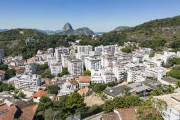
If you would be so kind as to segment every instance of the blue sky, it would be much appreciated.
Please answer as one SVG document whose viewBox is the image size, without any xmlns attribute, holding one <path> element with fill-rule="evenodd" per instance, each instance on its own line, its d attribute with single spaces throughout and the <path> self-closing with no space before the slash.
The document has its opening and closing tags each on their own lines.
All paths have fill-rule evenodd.
<svg viewBox="0 0 180 120">
<path fill-rule="evenodd" d="M 53 30 L 58 30 L 62 29 L 63 25 L 67 22 L 71 23 L 74 29 L 82 27 L 88 27 L 94 31 L 98 32 L 102 32 L 109 31 L 119 26 L 135 26 L 142 23 L 150 20 L 180 15 L 180 0 L 0 0 L 0 29 L 21 28 L 33 28 Z"/>
</svg>

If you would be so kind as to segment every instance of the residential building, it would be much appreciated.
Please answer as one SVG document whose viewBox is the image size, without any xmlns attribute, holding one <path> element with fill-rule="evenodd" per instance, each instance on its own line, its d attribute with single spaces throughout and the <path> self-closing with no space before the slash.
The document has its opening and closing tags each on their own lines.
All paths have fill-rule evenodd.
<svg viewBox="0 0 180 120">
<path fill-rule="evenodd" d="M 60 87 L 60 91 L 59 89 L 57 97 L 62 97 L 60 96 L 68 95 L 72 93 L 76 90 L 76 84 L 71 83 L 70 81 L 65 81 L 67 82 L 64 82 L 60 84 L 57 85 Z"/>
<path fill-rule="evenodd" d="M 83 88 L 82 88 L 79 90 L 78 91 L 79 94 L 84 97 L 89 95 L 93 92 L 92 91 L 90 88 L 86 87 L 85 87 Z"/>
<path fill-rule="evenodd" d="M 36 91 L 38 92 L 33 93 L 32 98 L 33 96 L 33 102 L 35 102 L 39 103 L 40 98 L 43 96 L 47 95 L 48 93 L 48 91 L 40 90 Z"/>
<path fill-rule="evenodd" d="M 70 59 L 72 58 L 68 59 L 68 72 L 72 75 L 77 75 L 75 76 L 82 75 L 84 70 L 83 69 L 83 62 L 81 60 L 77 59 Z"/>
<path fill-rule="evenodd" d="M 119 63 L 115 63 L 113 66 L 113 72 L 118 82 L 119 81 L 127 80 L 127 69 L 125 65 L 127 64 Z"/>
<path fill-rule="evenodd" d="M 108 87 L 103 91 L 105 95 L 106 95 L 108 99 L 114 99 L 114 97 L 121 96 L 123 96 L 125 93 L 125 88 L 124 90 L 125 86 L 123 85 L 117 85 L 119 86 L 109 87 Z"/>
<path fill-rule="evenodd" d="M 26 88 L 30 89 L 37 90 L 42 83 L 41 82 L 41 76 L 39 75 L 28 73 L 30 74 L 24 74 L 20 76 L 16 76 L 12 78 L 11 78 L 7 81 L 12 82 L 13 80 L 15 87 L 15 88 L 20 89 Z"/>
<path fill-rule="evenodd" d="M 90 57 L 85 57 L 85 64 L 86 70 L 91 70 L 89 71 L 94 70 L 99 70 L 101 67 L 101 61 L 100 57 L 92 56 L 88 56 Z"/>
<path fill-rule="evenodd" d="M 112 112 L 108 113 L 103 113 L 102 116 L 102 120 L 138 120 L 136 112 L 138 108 L 137 106 L 131 106 L 133 107 L 125 108 L 120 108 L 116 109 Z"/>
<path fill-rule="evenodd" d="M 126 85 L 130 88 L 131 88 L 129 92 L 132 94 L 135 94 L 136 96 L 136 94 L 144 96 L 153 89 L 151 88 L 150 87 L 145 85 L 141 82 L 136 82 L 134 83 L 133 83 Z"/>
<path fill-rule="evenodd" d="M 30 64 L 26 64 L 25 67 L 25 72 L 27 73 L 32 72 L 30 73 L 35 73 L 37 71 L 38 67 L 36 63 L 28 63 Z"/>
<path fill-rule="evenodd" d="M 77 46 L 77 50 L 76 57 L 77 58 L 84 62 L 86 56 L 87 57 L 88 57 L 90 52 L 91 50 L 92 52 L 92 46 L 90 45 L 86 45 L 88 46 Z"/>
<path fill-rule="evenodd" d="M 136 64 L 128 64 L 127 68 L 128 66 L 127 75 L 127 82 L 139 82 L 144 81 L 146 77 L 145 76 L 144 70 L 145 70 L 144 66 L 140 64 L 138 65 L 139 64 L 134 65 Z"/>
<path fill-rule="evenodd" d="M 167 103 L 167 107 L 166 109 L 162 109 L 161 111 L 163 119 L 166 120 L 180 120 L 180 93 L 174 93 L 165 95 L 157 96 L 156 96 L 153 98 L 165 101 Z"/>
<path fill-rule="evenodd" d="M 61 62 L 61 54 L 69 54 L 70 52 L 69 48 L 68 47 L 60 46 L 62 47 L 55 48 L 55 51 L 54 56 L 56 57 L 56 61 Z"/>
<path fill-rule="evenodd" d="M 51 74 L 56 76 L 60 73 L 62 72 L 62 65 L 60 63 L 56 62 L 55 63 L 51 63 L 49 67 L 51 72 Z"/>
<path fill-rule="evenodd" d="M 90 86 L 90 77 L 88 76 L 80 76 L 75 80 L 78 82 L 79 86 L 79 88 L 87 87 Z"/>
<path fill-rule="evenodd" d="M 111 69 L 107 68 L 105 69 L 101 69 L 100 72 L 101 70 L 101 75 L 104 82 L 105 83 L 113 82 L 117 81 L 115 76 Z"/>
<path fill-rule="evenodd" d="M 178 79 L 171 77 L 165 77 L 160 80 L 159 81 L 164 85 L 170 85 L 174 87 L 176 87 L 176 83 L 178 80 Z"/>
<path fill-rule="evenodd" d="M 104 83 L 104 81 L 101 75 L 101 71 L 99 70 L 91 70 L 91 83 Z"/>
<path fill-rule="evenodd" d="M 0 104 L 0 119 L 3 120 L 12 120 L 15 118 L 18 108 L 17 110 L 16 105 L 15 107 L 12 103 L 8 102 L 4 101 L 6 102 Z"/>
</svg>

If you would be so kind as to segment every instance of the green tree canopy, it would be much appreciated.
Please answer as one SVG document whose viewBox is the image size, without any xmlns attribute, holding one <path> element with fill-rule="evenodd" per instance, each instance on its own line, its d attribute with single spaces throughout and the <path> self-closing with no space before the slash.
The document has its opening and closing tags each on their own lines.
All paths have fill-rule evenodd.
<svg viewBox="0 0 180 120">
<path fill-rule="evenodd" d="M 52 94 L 56 94 L 57 96 L 59 88 L 58 85 L 51 85 L 47 87 L 48 93 Z"/>
<path fill-rule="evenodd" d="M 91 74 L 91 71 L 87 70 L 85 71 L 84 71 L 83 75 L 88 76 L 92 75 Z"/>
</svg>

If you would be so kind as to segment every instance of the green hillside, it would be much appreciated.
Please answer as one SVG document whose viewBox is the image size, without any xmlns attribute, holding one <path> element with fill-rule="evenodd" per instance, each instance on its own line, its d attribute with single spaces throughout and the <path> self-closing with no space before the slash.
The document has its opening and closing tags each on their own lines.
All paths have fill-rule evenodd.
<svg viewBox="0 0 180 120">
<path fill-rule="evenodd" d="M 32 29 L 23 29 L 17 28 L 19 29 L 12 29 L 4 32 L 0 32 L 0 41 L 7 41 L 20 40 L 28 38 L 26 37 L 31 37 L 39 39 L 43 38 L 45 35 L 45 34 Z"/>
<path fill-rule="evenodd" d="M 141 46 L 146 47 L 150 47 L 155 49 L 156 50 L 161 50 L 170 47 L 175 48 L 175 50 L 180 50 L 180 16 L 177 16 L 172 18 L 167 18 L 155 20 L 150 21 L 134 27 L 129 28 L 124 30 L 118 31 L 112 31 L 108 33 L 106 33 L 99 37 L 98 40 L 94 41 L 89 41 L 88 39 L 84 39 L 81 43 L 82 44 L 88 44 L 95 45 L 93 46 L 104 44 L 102 45 L 115 44 L 123 45 L 124 42 L 129 41 L 134 41 L 139 42 Z"/>
</svg>

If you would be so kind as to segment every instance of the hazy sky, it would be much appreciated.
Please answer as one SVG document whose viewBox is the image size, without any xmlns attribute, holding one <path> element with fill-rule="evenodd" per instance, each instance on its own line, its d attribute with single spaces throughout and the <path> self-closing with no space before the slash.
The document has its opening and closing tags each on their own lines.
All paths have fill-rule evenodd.
<svg viewBox="0 0 180 120">
<path fill-rule="evenodd" d="M 119 26 L 134 26 L 150 20 L 180 15 L 180 0 L 0 0 L 0 29 L 21 28 L 33 28 L 53 30 L 58 30 L 62 29 L 63 25 L 67 22 L 71 23 L 74 29 L 82 27 L 88 27 L 94 31 L 98 32 L 102 32 L 109 31 Z"/>
</svg>

